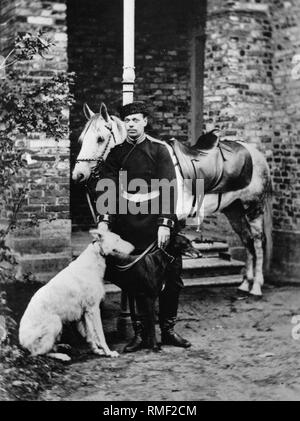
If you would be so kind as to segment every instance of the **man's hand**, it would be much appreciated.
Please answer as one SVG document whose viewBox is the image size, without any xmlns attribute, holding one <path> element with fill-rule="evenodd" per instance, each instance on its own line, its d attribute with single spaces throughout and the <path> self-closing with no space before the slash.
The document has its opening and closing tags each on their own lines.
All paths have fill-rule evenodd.
<svg viewBox="0 0 300 421">
<path fill-rule="evenodd" d="M 159 226 L 158 231 L 158 247 L 160 248 L 164 248 L 168 245 L 170 238 L 170 228 L 168 227 L 163 226 Z"/>
</svg>

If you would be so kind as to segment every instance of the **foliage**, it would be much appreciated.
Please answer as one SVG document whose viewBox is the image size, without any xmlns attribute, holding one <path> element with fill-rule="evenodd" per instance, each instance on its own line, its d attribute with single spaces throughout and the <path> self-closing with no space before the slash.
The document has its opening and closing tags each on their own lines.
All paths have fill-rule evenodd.
<svg viewBox="0 0 300 421">
<path fill-rule="evenodd" d="M 14 266 L 16 262 L 13 252 L 7 246 L 5 241 L 8 233 L 17 224 L 19 211 L 26 196 L 28 188 L 26 184 L 20 187 L 14 183 L 14 178 L 20 168 L 26 165 L 22 159 L 24 150 L 16 148 L 16 140 L 32 132 L 43 132 L 49 137 L 53 137 L 58 140 L 68 135 L 68 116 L 67 109 L 73 102 L 73 98 L 69 91 L 69 86 L 73 81 L 73 74 L 59 73 L 39 80 L 37 84 L 27 71 L 15 71 L 13 65 L 21 61 L 31 61 L 38 55 L 47 60 L 54 44 L 40 32 L 36 36 L 28 33 L 18 35 L 13 49 L 0 64 L 0 73 L 7 73 L 5 78 L 0 79 L 0 205 L 10 209 L 10 217 L 7 227 L 0 229 L 0 284 L 14 279 Z M 55 376 L 62 372 L 63 368 L 62 364 L 43 357 L 30 357 L 26 351 L 20 349 L 13 343 L 16 337 L 17 324 L 8 305 L 5 293 L 1 291 L 0 296 L 0 400 L 26 400 L 37 399 L 41 391 L 51 384 Z"/>
<path fill-rule="evenodd" d="M 9 400 L 20 400 L 24 401 L 37 400 L 41 392 L 52 386 L 59 376 L 63 374 L 65 370 L 64 363 L 43 356 L 39 357 L 31 357 L 26 351 L 22 350 L 16 346 L 7 346 L 0 347 L 0 386 L 5 386 L 0 388 L 0 401 Z"/>
<path fill-rule="evenodd" d="M 18 187 L 14 186 L 13 178 L 17 172 L 24 164 L 22 157 L 24 150 L 16 148 L 16 139 L 26 135 L 31 132 L 43 132 L 49 137 L 53 137 L 57 140 L 68 136 L 68 107 L 75 101 L 69 90 L 69 85 L 73 83 L 73 73 L 58 73 L 38 80 L 38 84 L 31 76 L 29 72 L 14 70 L 13 64 L 25 60 L 29 61 L 40 55 L 44 60 L 51 60 L 51 48 L 54 44 L 40 32 L 36 36 L 30 33 L 20 34 L 16 38 L 14 47 L 0 65 L 0 70 L 7 70 L 6 78 L 0 79 L 0 197 L 0 206 L 7 205 L 7 199 L 11 210 L 11 219 L 6 230 L 0 229 L 0 259 L 12 259 L 8 249 L 4 247 L 4 240 L 10 229 L 16 225 L 18 212 L 27 193 L 27 186 Z"/>
<path fill-rule="evenodd" d="M 16 150 L 15 143 L 17 135 L 25 135 L 30 132 L 45 132 L 47 136 L 51 136 L 58 140 L 68 135 L 68 127 L 66 110 L 74 101 L 68 86 L 73 83 L 73 74 L 60 73 L 46 79 L 38 84 L 24 72 L 10 70 L 5 78 L 1 81 L 0 88 L 0 146 L 1 150 L 0 165 L 0 188 L 8 185 L 8 180 L 22 164 L 22 151 Z M 42 56 L 54 45 L 39 32 L 37 36 L 27 33 L 17 37 L 14 48 L 8 55 L 0 67 L 8 68 L 20 60 L 32 60 L 36 54 Z"/>
</svg>

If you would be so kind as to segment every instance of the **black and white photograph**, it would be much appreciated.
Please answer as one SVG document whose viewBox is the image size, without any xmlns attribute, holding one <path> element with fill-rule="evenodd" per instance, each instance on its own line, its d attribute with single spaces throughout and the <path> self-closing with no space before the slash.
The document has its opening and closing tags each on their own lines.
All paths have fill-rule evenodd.
<svg viewBox="0 0 300 421">
<path fill-rule="evenodd" d="M 99 416 L 200 416 L 199 402 L 210 401 L 300 401 L 300 62 L 300 0 L 0 0 L 0 402 L 36 401 L 94 402 Z"/>
</svg>

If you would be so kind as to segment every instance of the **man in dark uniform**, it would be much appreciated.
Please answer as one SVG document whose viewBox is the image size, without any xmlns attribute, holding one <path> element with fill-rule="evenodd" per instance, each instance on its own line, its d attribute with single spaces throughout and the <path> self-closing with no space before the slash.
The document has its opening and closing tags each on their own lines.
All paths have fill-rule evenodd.
<svg viewBox="0 0 300 421">
<path fill-rule="evenodd" d="M 126 140 L 112 149 L 106 159 L 102 173 L 102 178 L 113 180 L 118 186 L 120 181 L 120 170 L 126 171 L 127 185 L 121 187 L 122 197 L 129 206 L 138 203 L 144 207 L 147 206 L 147 212 L 133 213 L 129 212 L 122 214 L 117 210 L 115 215 L 110 214 L 100 215 L 99 220 L 110 225 L 111 230 L 117 233 L 124 239 L 132 243 L 135 247 L 135 254 L 141 254 L 153 241 L 157 240 L 158 247 L 164 248 L 168 245 L 172 232 L 176 231 L 178 221 L 175 213 L 176 205 L 174 198 L 174 190 L 170 189 L 170 199 L 167 204 L 163 204 L 161 189 L 154 189 L 151 180 L 160 180 L 164 179 L 170 182 L 176 180 L 175 169 L 170 155 L 164 142 L 155 139 L 145 134 L 145 128 L 147 124 L 147 108 L 143 102 L 133 102 L 122 107 L 121 116 L 125 123 L 127 134 Z M 180 276 L 182 268 L 182 256 L 176 258 L 167 271 L 165 288 L 161 293 L 159 299 L 159 316 L 162 344 L 172 345 L 186 348 L 192 345 L 174 331 L 177 315 L 179 296 L 183 283 Z M 135 335 L 133 339 L 125 348 L 124 352 L 134 352 L 144 347 L 143 336 L 143 326 L 140 319 L 142 310 L 137 301 L 138 317 L 132 318 Z M 148 188 L 146 192 L 127 191 L 130 183 L 134 179 L 144 180 Z M 153 212 L 153 209 L 158 209 L 158 212 Z M 119 202 L 120 198 L 115 200 Z"/>
</svg>

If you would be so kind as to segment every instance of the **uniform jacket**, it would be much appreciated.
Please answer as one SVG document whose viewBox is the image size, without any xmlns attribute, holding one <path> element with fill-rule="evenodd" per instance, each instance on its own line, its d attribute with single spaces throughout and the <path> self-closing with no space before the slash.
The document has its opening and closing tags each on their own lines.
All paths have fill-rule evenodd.
<svg viewBox="0 0 300 421">
<path fill-rule="evenodd" d="M 176 213 L 176 176 L 173 163 L 165 143 L 146 135 L 145 139 L 135 145 L 127 140 L 113 148 L 108 155 L 103 167 L 101 174 L 102 179 L 106 178 L 114 181 L 117 187 L 116 204 L 116 214 L 109 214 L 109 220 L 112 230 L 117 233 L 124 239 L 134 244 L 137 251 L 142 251 L 157 238 L 157 231 L 158 225 L 163 225 L 175 228 L 177 223 Z M 174 188 L 162 192 L 162 188 L 152 180 L 160 181 L 164 179 L 173 183 Z M 129 184 L 134 179 L 144 180 L 148 192 L 145 196 L 145 189 L 140 190 Z M 136 211 L 120 214 L 121 205 L 125 209 L 133 206 Z M 119 188 L 121 192 L 120 198 L 118 194 Z M 142 206 L 139 211 L 138 206 Z"/>
</svg>

